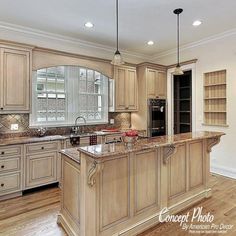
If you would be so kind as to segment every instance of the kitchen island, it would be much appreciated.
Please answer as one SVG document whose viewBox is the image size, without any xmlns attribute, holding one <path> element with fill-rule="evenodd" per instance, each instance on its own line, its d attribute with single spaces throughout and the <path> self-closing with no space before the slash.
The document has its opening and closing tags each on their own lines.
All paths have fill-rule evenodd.
<svg viewBox="0 0 236 236">
<path fill-rule="evenodd" d="M 61 210 L 58 217 L 58 221 L 69 235 L 90 236 L 135 235 L 159 223 L 159 217 L 162 212 L 162 218 L 169 214 L 174 214 L 203 199 L 211 196 L 211 190 L 209 186 L 210 164 L 210 153 L 213 146 L 219 143 L 221 137 L 225 133 L 217 132 L 195 132 L 169 136 L 164 136 L 146 139 L 141 139 L 131 148 L 126 147 L 123 143 L 117 144 L 105 144 L 66 150 L 62 150 L 62 193 Z"/>
</svg>

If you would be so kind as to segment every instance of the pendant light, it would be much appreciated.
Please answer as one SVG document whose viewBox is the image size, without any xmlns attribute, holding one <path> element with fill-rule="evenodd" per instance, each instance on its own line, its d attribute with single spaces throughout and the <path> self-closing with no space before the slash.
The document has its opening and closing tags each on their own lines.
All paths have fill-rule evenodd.
<svg viewBox="0 0 236 236">
<path fill-rule="evenodd" d="M 119 47 L 118 26 L 118 0 L 116 0 L 116 51 L 114 55 L 114 57 L 111 63 L 111 64 L 116 65 L 120 65 L 124 64 L 124 62 L 118 48 Z"/>
<path fill-rule="evenodd" d="M 173 74 L 176 75 L 183 75 L 184 73 L 181 68 L 180 65 L 179 60 L 179 56 L 180 52 L 179 54 L 180 49 L 179 42 L 179 16 L 183 11 L 183 9 L 179 8 L 177 9 L 176 9 L 172 12 L 177 15 L 177 64 L 176 66 Z"/>
</svg>

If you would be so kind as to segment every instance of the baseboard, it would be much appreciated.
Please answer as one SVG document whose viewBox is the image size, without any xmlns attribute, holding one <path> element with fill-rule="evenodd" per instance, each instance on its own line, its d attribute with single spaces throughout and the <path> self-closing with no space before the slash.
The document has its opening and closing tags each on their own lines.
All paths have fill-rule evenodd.
<svg viewBox="0 0 236 236">
<path fill-rule="evenodd" d="M 236 179 L 236 168 L 230 168 L 222 166 L 217 165 L 215 164 L 211 164 L 210 172 L 211 171 L 213 173 L 221 175 L 227 177 L 231 178 Z"/>
</svg>

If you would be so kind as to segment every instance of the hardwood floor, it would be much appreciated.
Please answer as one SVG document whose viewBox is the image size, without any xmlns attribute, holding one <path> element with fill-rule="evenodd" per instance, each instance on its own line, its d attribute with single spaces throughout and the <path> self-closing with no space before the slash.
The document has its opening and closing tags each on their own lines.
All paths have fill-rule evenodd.
<svg viewBox="0 0 236 236">
<path fill-rule="evenodd" d="M 43 190 L 36 192 L 27 194 L 22 197 L 17 198 L 0 202 L 0 236 L 62 236 L 66 235 L 61 227 L 57 225 L 56 220 L 60 205 L 60 189 L 55 187 L 54 188 Z M 228 233 L 223 235 L 231 236 L 236 235 L 236 180 L 214 175 L 215 176 L 211 176 L 211 184 L 213 192 L 213 196 L 195 205 L 195 206 L 203 206 L 203 213 L 211 212 L 215 217 L 213 223 L 235 224 L 232 230 L 228 231 Z M 157 235 L 166 236 L 191 235 L 188 233 L 180 229 L 179 223 L 163 223 L 165 224 L 160 224 L 149 230 L 141 234 L 140 236 L 155 236 Z M 191 211 L 194 208 L 192 207 L 183 212 Z"/>
</svg>

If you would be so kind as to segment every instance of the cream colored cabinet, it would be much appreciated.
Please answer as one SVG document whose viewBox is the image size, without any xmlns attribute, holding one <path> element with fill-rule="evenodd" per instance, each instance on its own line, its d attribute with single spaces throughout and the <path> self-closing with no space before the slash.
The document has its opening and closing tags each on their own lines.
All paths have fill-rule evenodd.
<svg viewBox="0 0 236 236">
<path fill-rule="evenodd" d="M 0 113 L 26 112 L 24 113 L 30 112 L 30 94 L 31 78 L 30 80 L 31 74 L 31 49 L 26 49 L 14 47 L 8 47 L 0 44 L 0 64 L 1 68 L 0 77 Z"/>
<path fill-rule="evenodd" d="M 124 67 L 115 67 L 114 69 L 115 89 L 115 110 L 118 111 L 135 111 L 138 109 L 137 98 L 137 82 L 136 69 L 131 67 L 127 67 L 123 66 Z"/>
<path fill-rule="evenodd" d="M 25 189 L 44 185 L 56 182 L 58 181 L 57 173 L 61 171 L 58 168 L 59 156 L 58 152 L 59 148 L 59 142 L 54 141 L 52 142 L 45 142 L 30 144 L 25 145 L 26 152 L 25 163 Z"/>
<path fill-rule="evenodd" d="M 147 97 L 150 98 L 166 98 L 166 85 L 167 83 L 166 78 L 166 74 L 165 72 L 147 68 Z"/>
<path fill-rule="evenodd" d="M 1 146 L 0 149 L 0 199 L 6 199 L 5 195 L 14 194 L 14 196 L 19 195 L 21 194 L 22 188 L 22 178 L 23 170 L 22 172 L 23 164 L 23 146 L 19 145 L 12 145 L 14 146 L 8 145 L 10 146 Z"/>
<path fill-rule="evenodd" d="M 167 84 L 166 73 L 167 67 L 149 63 L 143 63 L 137 66 L 138 91 L 138 107 L 139 105 L 138 111 L 131 114 L 131 121 L 133 130 L 134 129 L 147 131 L 146 132 L 147 135 L 148 127 L 148 99 L 154 99 L 158 98 L 163 99 L 167 99 Z"/>
</svg>

